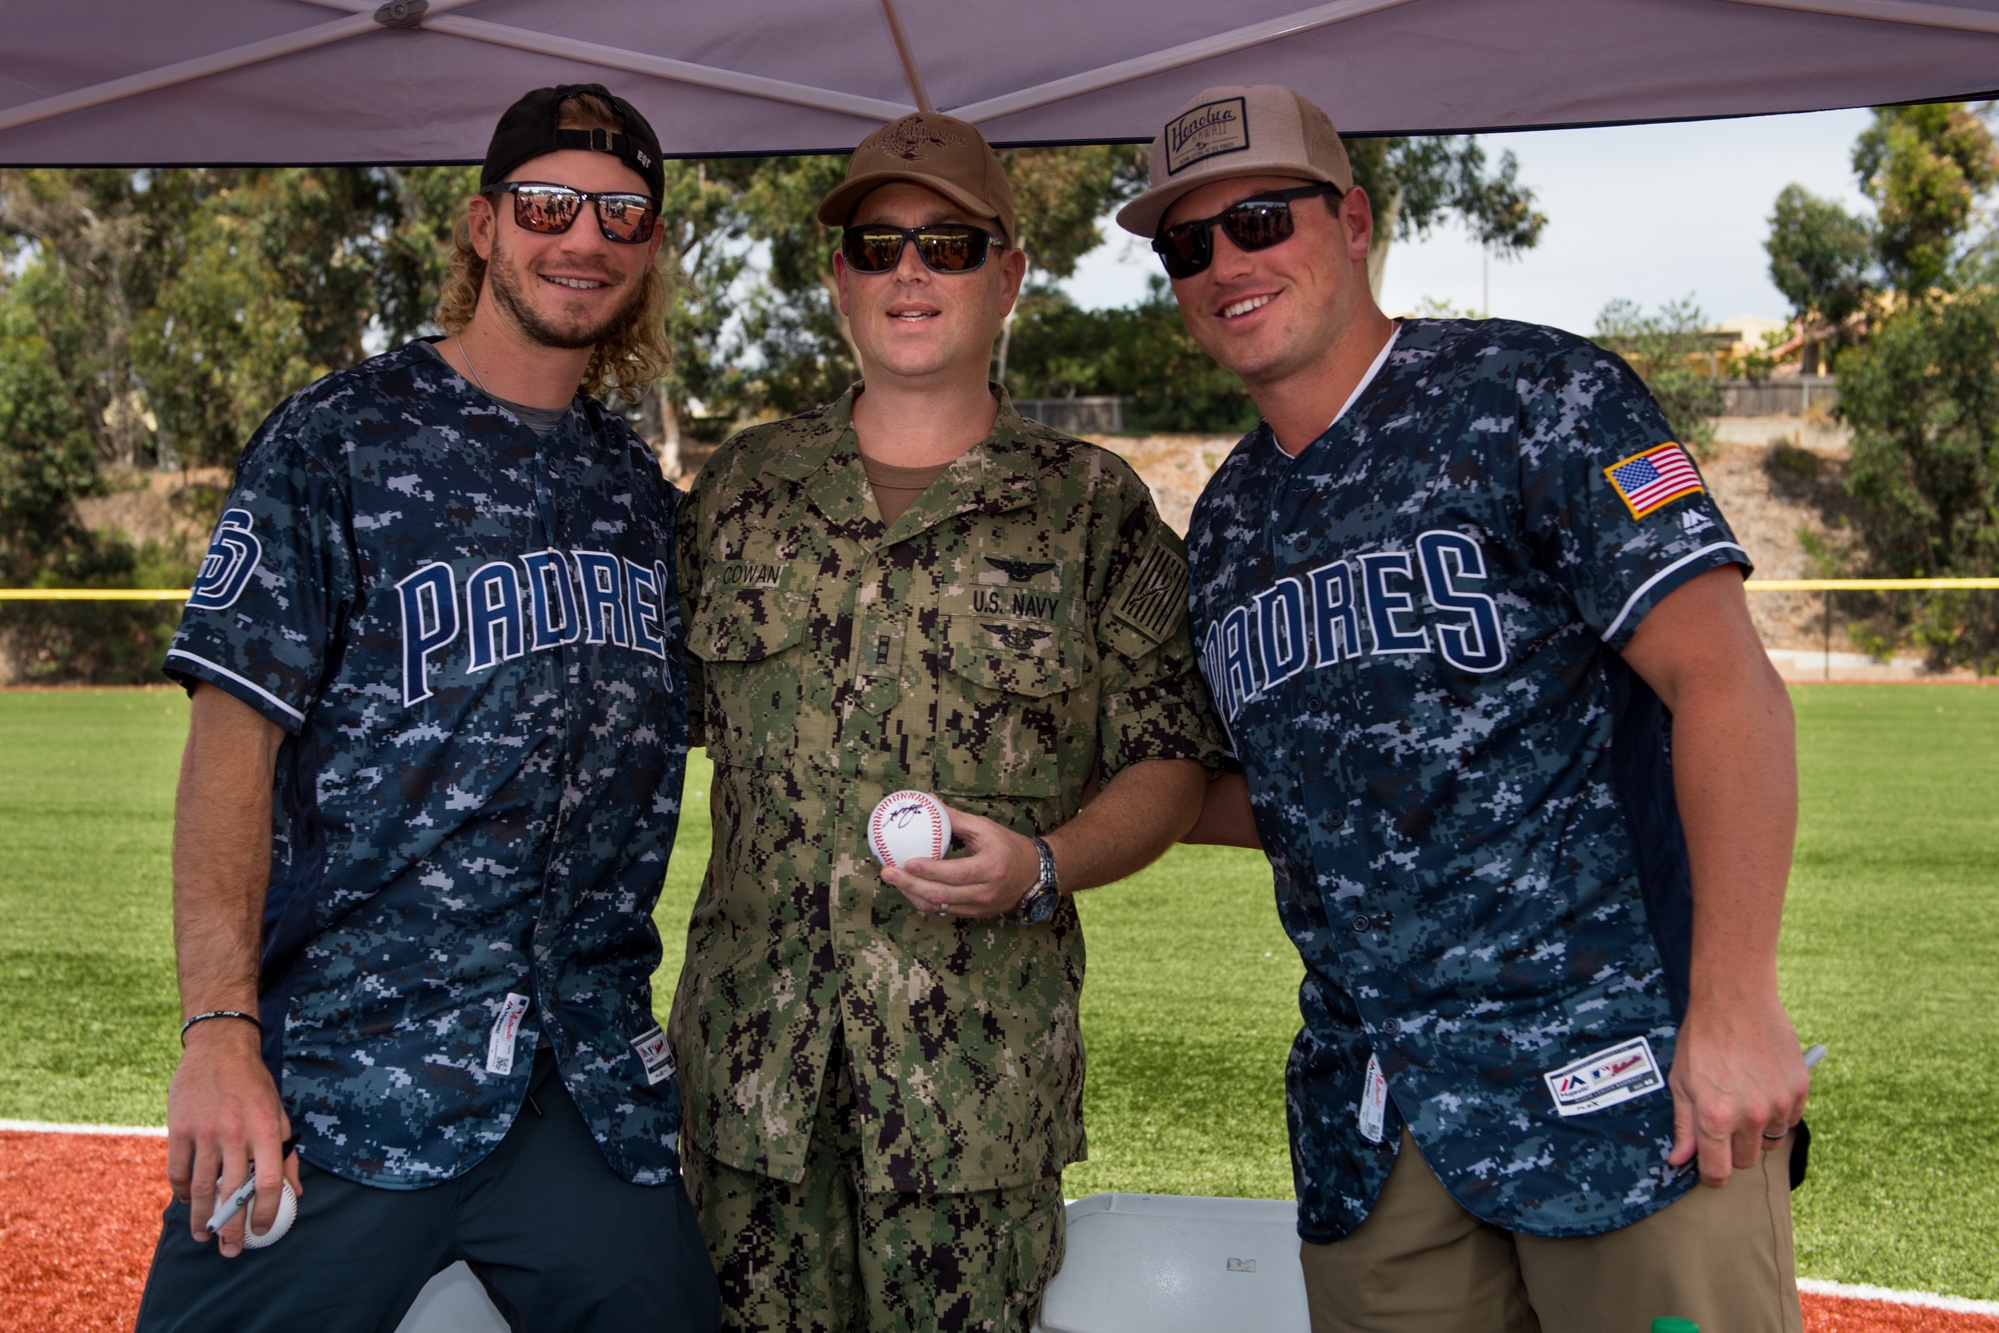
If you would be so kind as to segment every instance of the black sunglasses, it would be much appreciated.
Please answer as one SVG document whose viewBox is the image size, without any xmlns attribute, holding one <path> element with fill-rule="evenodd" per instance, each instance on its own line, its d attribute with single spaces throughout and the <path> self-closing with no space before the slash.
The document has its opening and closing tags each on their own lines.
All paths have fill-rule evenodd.
<svg viewBox="0 0 1999 1333">
<path fill-rule="evenodd" d="M 1290 201 L 1322 194 L 1340 195 L 1338 187 L 1325 183 L 1259 194 L 1239 202 L 1210 217 L 1178 224 L 1161 232 L 1152 243 L 1170 279 L 1187 279 L 1205 270 L 1213 260 L 1213 228 L 1218 224 L 1240 250 L 1251 252 L 1272 247 L 1290 238 L 1296 229 Z"/>
<path fill-rule="evenodd" d="M 501 182 L 481 188 L 481 194 L 512 194 L 515 225 L 539 234 L 561 234 L 570 230 L 586 201 L 595 203 L 600 233 L 609 241 L 634 244 L 650 241 L 659 211 L 659 205 L 644 194 L 615 192 L 587 192 L 560 185 L 532 182 Z"/>
<path fill-rule="evenodd" d="M 971 224 L 941 223 L 913 228 L 900 228 L 884 224 L 869 224 L 845 228 L 840 249 L 848 265 L 858 273 L 875 274 L 890 272 L 899 264 L 905 243 L 914 241 L 919 258 L 931 271 L 945 274 L 969 272 L 982 266 L 992 249 L 1005 249 L 1006 240 Z"/>
</svg>

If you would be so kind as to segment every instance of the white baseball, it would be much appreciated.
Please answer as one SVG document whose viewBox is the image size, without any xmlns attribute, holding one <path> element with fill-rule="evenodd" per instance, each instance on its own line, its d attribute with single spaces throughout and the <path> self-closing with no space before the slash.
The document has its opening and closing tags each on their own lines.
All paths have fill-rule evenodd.
<svg viewBox="0 0 1999 1333">
<path fill-rule="evenodd" d="M 259 1249 L 274 1244 L 286 1234 L 296 1219 L 297 1209 L 297 1198 L 289 1179 L 282 1183 L 282 1190 L 277 1214 L 270 1230 L 261 1234 L 253 1232 L 247 1215 L 254 1204 L 254 1197 L 251 1204 L 245 1208 L 246 1219 L 242 1244 L 245 1249 Z"/>
<path fill-rule="evenodd" d="M 931 794 L 919 791 L 899 791 L 886 796 L 873 810 L 868 827 L 870 850 L 883 866 L 898 866 L 918 858 L 941 859 L 948 849 L 952 835 L 950 819 L 944 806 Z"/>
</svg>

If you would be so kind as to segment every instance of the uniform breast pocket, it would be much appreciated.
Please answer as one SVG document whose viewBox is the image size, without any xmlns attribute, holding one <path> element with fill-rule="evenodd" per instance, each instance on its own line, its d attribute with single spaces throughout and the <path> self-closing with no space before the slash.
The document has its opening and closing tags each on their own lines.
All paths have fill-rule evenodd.
<svg viewBox="0 0 1999 1333">
<path fill-rule="evenodd" d="M 818 674 L 808 669 L 805 641 L 810 602 L 806 596 L 774 587 L 706 589 L 687 629 L 687 650 L 704 665 L 706 699 L 694 702 L 703 711 L 710 753 L 715 762 L 776 771 L 790 770 L 800 752 L 822 753 L 826 746 L 822 728 L 811 721 L 825 716 L 813 682 Z"/>
<path fill-rule="evenodd" d="M 1095 658 L 1088 641 L 1063 626 L 1025 619 L 975 615 L 946 615 L 944 619 L 936 756 L 937 791 L 955 793 L 1048 798 L 1061 792 L 1063 771 L 1075 768 L 1079 786 L 1095 753 Z"/>
</svg>

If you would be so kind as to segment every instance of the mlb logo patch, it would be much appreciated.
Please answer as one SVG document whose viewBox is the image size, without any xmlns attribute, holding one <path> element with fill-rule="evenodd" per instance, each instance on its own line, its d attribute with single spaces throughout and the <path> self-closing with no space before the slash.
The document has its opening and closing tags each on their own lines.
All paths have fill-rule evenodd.
<svg viewBox="0 0 1999 1333">
<path fill-rule="evenodd" d="M 1588 1114 L 1660 1090 L 1666 1084 L 1647 1039 L 1641 1037 L 1601 1050 L 1543 1076 L 1558 1113 L 1563 1118 Z"/>
<path fill-rule="evenodd" d="M 1704 486 L 1687 452 L 1677 442 L 1668 442 L 1631 456 L 1605 469 L 1604 474 L 1626 505 L 1634 519 L 1643 518 L 1678 498 L 1703 491 Z"/>
</svg>

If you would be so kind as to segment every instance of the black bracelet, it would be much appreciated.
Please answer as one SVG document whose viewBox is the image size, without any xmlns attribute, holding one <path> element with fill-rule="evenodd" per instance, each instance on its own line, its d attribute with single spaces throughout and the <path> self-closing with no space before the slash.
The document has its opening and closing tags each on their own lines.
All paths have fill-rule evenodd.
<svg viewBox="0 0 1999 1333">
<path fill-rule="evenodd" d="M 197 1024 L 210 1019 L 223 1018 L 239 1019 L 250 1023 L 262 1032 L 261 1022 L 256 1015 L 239 1011 L 224 1009 L 217 1009 L 196 1014 L 186 1020 L 180 1028 L 180 1038 L 184 1047 L 188 1030 Z"/>
</svg>

